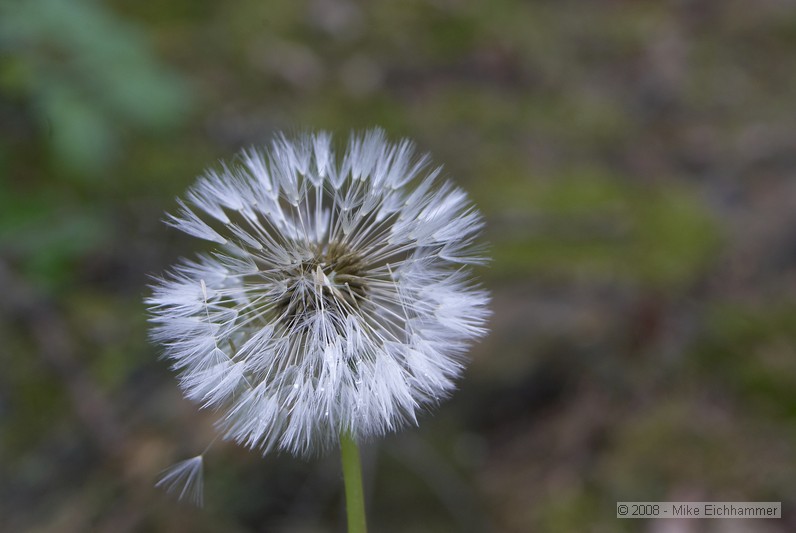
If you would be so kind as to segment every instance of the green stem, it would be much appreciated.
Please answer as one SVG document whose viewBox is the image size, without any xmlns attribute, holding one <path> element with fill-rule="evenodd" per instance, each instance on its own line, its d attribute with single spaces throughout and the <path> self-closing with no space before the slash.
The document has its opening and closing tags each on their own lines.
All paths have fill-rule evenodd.
<svg viewBox="0 0 796 533">
<path fill-rule="evenodd" d="M 345 432 L 340 435 L 342 465 L 344 478 L 348 527 L 348 533 L 366 533 L 366 520 L 359 448 L 349 433 Z"/>
</svg>

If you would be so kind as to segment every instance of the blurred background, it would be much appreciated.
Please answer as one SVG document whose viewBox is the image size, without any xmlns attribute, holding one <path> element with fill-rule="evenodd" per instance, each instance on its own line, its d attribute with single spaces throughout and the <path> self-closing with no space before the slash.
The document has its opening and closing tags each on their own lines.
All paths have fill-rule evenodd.
<svg viewBox="0 0 796 533">
<path fill-rule="evenodd" d="M 213 416 L 182 399 L 174 378 L 146 337 L 145 297 L 149 278 L 202 245 L 162 224 L 165 211 L 204 168 L 248 145 L 266 142 L 275 131 L 326 128 L 345 136 L 350 129 L 382 125 L 393 137 L 410 136 L 468 191 L 486 216 L 493 263 L 478 273 L 494 295 L 491 335 L 472 350 L 473 361 L 456 395 L 415 427 L 368 446 L 364 453 L 370 524 L 378 532 L 783 532 L 796 530 L 796 4 L 787 0 L 599 1 L 420 0 L 356 2 L 352 0 L 173 0 L 165 3 L 124 0 L 13 0 L 0 3 L 0 526 L 8 532 L 342 532 L 345 524 L 338 457 L 306 462 L 219 445 L 206 457 L 206 508 L 191 508 L 152 487 L 160 470 L 200 452 L 214 436 Z M 783 519 L 760 522 L 616 520 L 617 500 L 783 501 Z"/>
</svg>

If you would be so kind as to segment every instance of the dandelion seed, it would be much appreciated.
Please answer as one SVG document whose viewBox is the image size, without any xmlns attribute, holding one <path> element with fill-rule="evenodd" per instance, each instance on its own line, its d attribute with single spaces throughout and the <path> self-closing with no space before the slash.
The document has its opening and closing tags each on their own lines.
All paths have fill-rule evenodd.
<svg viewBox="0 0 796 533">
<path fill-rule="evenodd" d="M 178 499 L 187 501 L 199 507 L 203 506 L 203 457 L 200 455 L 193 458 L 176 463 L 164 471 L 155 486 L 163 488 L 168 492 L 177 495 Z"/>
<path fill-rule="evenodd" d="M 330 135 L 321 133 L 290 139 L 279 135 L 266 150 L 244 150 L 234 164 L 205 174 L 188 192 L 176 215 L 169 215 L 168 224 L 213 244 L 212 253 L 181 263 L 155 285 L 149 303 L 153 339 L 162 344 L 188 398 L 221 411 L 218 427 L 224 438 L 265 452 L 280 449 L 305 458 L 339 444 L 341 433 L 361 441 L 417 422 L 417 414 L 451 393 L 464 368 L 469 344 L 486 333 L 488 294 L 470 280 L 469 266 L 486 262 L 476 240 L 484 223 L 462 190 L 439 178 L 440 168 L 431 167 L 428 155 L 416 156 L 411 142 L 390 143 L 380 129 L 352 136 L 342 154 L 334 152 Z M 170 472 L 174 482 L 195 471 L 186 466 Z"/>
</svg>

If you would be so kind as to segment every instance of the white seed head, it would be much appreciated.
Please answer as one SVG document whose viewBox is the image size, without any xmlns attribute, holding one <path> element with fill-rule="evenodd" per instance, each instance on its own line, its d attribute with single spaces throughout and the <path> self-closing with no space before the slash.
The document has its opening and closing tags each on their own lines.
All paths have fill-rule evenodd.
<svg viewBox="0 0 796 533">
<path fill-rule="evenodd" d="M 338 443 L 341 431 L 360 439 L 381 435 L 416 421 L 417 412 L 450 394 L 464 367 L 469 343 L 485 334 L 488 294 L 471 283 L 468 265 L 485 262 L 476 241 L 484 222 L 463 191 L 439 179 L 440 168 L 430 168 L 428 155 L 417 157 L 410 142 L 389 143 L 380 129 L 351 137 L 342 155 L 333 152 L 331 136 L 323 132 L 291 140 L 279 135 L 266 150 L 244 150 L 234 164 L 205 174 L 189 191 L 177 214 L 169 216 L 168 223 L 188 234 L 215 243 L 211 253 L 178 263 L 154 288 L 148 300 L 155 341 L 161 342 L 187 398 L 222 411 L 219 427 L 225 437 L 264 452 L 277 448 L 301 456 L 310 456 Z"/>
</svg>

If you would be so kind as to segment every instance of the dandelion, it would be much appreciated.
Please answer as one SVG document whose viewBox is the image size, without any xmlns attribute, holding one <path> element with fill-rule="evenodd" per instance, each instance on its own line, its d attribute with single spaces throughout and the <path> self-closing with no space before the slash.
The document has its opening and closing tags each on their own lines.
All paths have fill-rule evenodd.
<svg viewBox="0 0 796 533">
<path fill-rule="evenodd" d="M 180 263 L 156 283 L 148 300 L 154 337 L 172 363 L 186 397 L 222 413 L 217 426 L 224 438 L 263 452 L 279 450 L 307 458 L 339 445 L 358 461 L 356 443 L 416 423 L 418 413 L 450 395 L 464 368 L 469 343 L 485 334 L 488 294 L 472 282 L 469 266 L 486 261 L 477 240 L 484 221 L 462 190 L 440 178 L 428 155 L 417 156 L 410 141 L 389 142 L 380 129 L 352 136 L 341 155 L 334 151 L 330 134 L 320 133 L 290 139 L 278 135 L 266 150 L 244 150 L 233 164 L 206 172 L 188 192 L 167 222 L 181 231 L 215 244 L 211 252 Z M 184 469 L 182 477 L 172 475 L 171 481 L 200 479 Z"/>
</svg>

